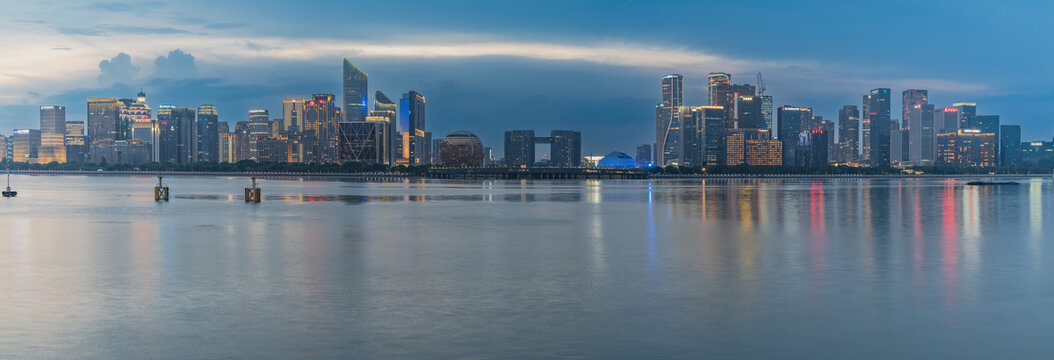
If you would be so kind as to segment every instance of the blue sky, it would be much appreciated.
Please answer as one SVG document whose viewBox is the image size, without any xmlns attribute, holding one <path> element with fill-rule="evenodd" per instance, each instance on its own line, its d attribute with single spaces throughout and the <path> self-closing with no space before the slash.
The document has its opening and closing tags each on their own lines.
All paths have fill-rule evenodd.
<svg viewBox="0 0 1054 360">
<path fill-rule="evenodd" d="M 414 89 L 428 97 L 427 126 L 437 137 L 461 129 L 472 131 L 500 153 L 503 131 L 511 129 L 570 129 L 583 131 L 584 153 L 633 152 L 635 144 L 654 142 L 654 104 L 660 100 L 659 78 L 666 73 L 684 73 L 686 104 L 705 105 L 704 74 L 714 71 L 731 72 L 735 83 L 754 82 L 756 72 L 762 72 L 777 105 L 789 104 L 814 107 L 815 113 L 833 120 L 842 104 L 859 104 L 861 95 L 871 88 L 890 87 L 896 95 L 906 88 L 929 88 L 931 103 L 944 107 L 958 101 L 977 101 L 980 113 L 1001 115 L 1003 124 L 1021 124 L 1025 139 L 1052 139 L 1054 128 L 1048 112 L 1053 98 L 1051 65 L 1054 4 L 1010 1 L 756 1 L 746 2 L 668 1 L 201 1 L 114 2 L 60 1 L 6 2 L 0 30 L 5 36 L 0 51 L 0 129 L 38 127 L 38 106 L 48 104 L 67 105 L 68 120 L 84 120 L 86 97 L 131 97 L 142 87 L 151 103 L 193 107 L 205 103 L 216 104 L 223 122 L 246 121 L 248 109 L 263 108 L 279 114 L 282 98 L 340 92 L 341 58 L 347 57 L 369 74 L 370 88 L 395 96 Z"/>
</svg>

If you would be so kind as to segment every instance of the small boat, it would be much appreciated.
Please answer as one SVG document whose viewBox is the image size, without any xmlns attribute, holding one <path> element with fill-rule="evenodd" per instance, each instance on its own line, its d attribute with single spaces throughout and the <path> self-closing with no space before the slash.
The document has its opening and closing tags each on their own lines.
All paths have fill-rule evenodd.
<svg viewBox="0 0 1054 360">
<path fill-rule="evenodd" d="M 973 186 L 996 185 L 1018 185 L 1018 182 L 1008 181 L 971 181 L 965 184 Z"/>
<path fill-rule="evenodd" d="M 2 196 L 6 198 L 16 197 L 17 196 L 17 192 L 16 191 L 12 191 L 10 185 L 10 166 L 8 166 L 7 169 L 7 185 L 6 190 L 2 191 Z"/>
</svg>

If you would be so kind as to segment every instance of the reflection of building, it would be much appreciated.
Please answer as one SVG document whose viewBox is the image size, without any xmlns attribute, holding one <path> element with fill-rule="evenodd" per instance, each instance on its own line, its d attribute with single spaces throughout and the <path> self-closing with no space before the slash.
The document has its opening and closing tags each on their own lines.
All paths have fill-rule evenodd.
<svg viewBox="0 0 1054 360">
<path fill-rule="evenodd" d="M 479 167 L 483 165 L 484 159 L 484 151 L 482 143 L 478 137 L 470 132 L 466 131 L 457 131 L 450 134 L 442 140 L 439 153 L 441 164 L 448 167 Z"/>
<path fill-rule="evenodd" d="M 997 162 L 996 151 L 996 141 L 995 134 L 982 132 L 976 129 L 960 129 L 955 133 L 937 134 L 937 162 L 939 166 L 960 167 L 985 167 L 996 166 Z"/>
</svg>

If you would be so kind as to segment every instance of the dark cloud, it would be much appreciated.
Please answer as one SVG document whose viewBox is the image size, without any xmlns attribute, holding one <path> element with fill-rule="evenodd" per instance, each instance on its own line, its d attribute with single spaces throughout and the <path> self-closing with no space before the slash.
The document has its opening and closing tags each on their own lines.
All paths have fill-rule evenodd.
<svg viewBox="0 0 1054 360">
<path fill-rule="evenodd" d="M 131 63 L 131 58 L 128 54 L 121 52 L 111 59 L 107 60 L 102 60 L 99 64 L 100 74 L 97 78 L 101 84 L 106 85 L 117 83 L 129 83 L 139 73 L 139 68 Z"/>
<path fill-rule="evenodd" d="M 180 48 L 170 52 L 167 56 L 159 56 L 154 62 L 155 69 L 152 77 L 159 78 L 178 79 L 195 77 L 198 73 L 194 56 L 184 52 Z"/>
</svg>

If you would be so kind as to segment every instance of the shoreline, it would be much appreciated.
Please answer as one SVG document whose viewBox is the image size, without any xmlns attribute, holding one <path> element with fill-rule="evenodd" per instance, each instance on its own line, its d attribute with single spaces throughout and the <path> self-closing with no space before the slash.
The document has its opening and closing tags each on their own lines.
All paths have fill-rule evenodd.
<svg viewBox="0 0 1054 360">
<path fill-rule="evenodd" d="M 390 178 L 394 179 L 411 178 L 428 178 L 428 176 L 417 175 L 402 173 L 317 173 L 295 172 L 227 172 L 189 171 L 99 171 L 77 170 L 11 170 L 12 174 L 18 175 L 67 176 L 77 175 L 86 176 L 139 176 L 143 177 L 166 176 L 200 176 L 243 177 L 256 176 L 262 178 L 292 177 L 301 178 Z M 678 179 L 803 179 L 807 178 L 830 179 L 850 179 L 854 178 L 879 179 L 939 179 L 962 178 L 1051 178 L 1052 174 L 887 174 L 883 175 L 877 174 L 680 174 L 676 175 L 666 174 L 650 174 L 647 180 Z"/>
</svg>

